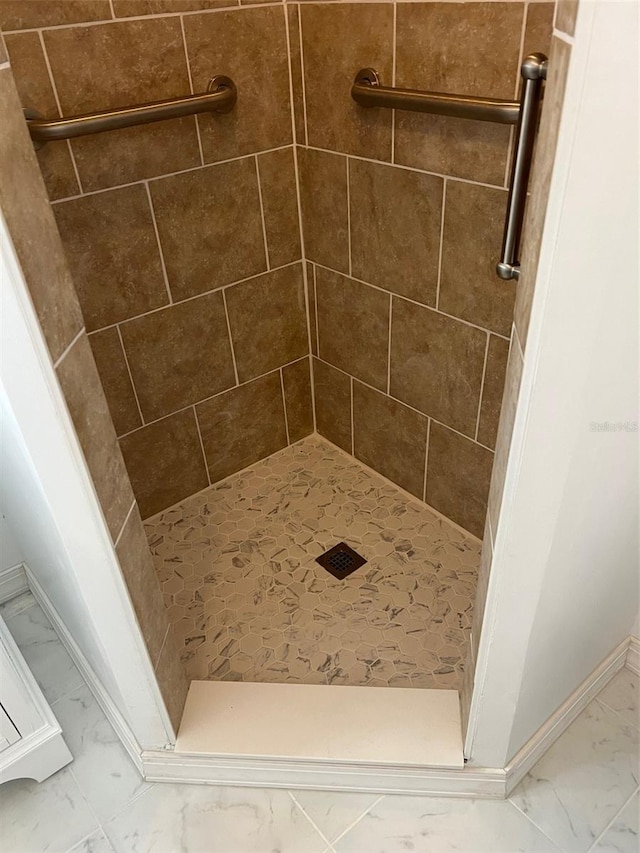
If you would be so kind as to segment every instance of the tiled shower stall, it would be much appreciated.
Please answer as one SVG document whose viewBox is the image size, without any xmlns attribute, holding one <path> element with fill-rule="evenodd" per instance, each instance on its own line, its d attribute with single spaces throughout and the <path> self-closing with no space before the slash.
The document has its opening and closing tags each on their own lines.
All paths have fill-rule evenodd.
<svg viewBox="0 0 640 853">
<path fill-rule="evenodd" d="M 77 389 L 97 384 L 89 343 L 153 555 L 153 567 L 128 485 L 119 490 L 121 462 L 110 424 L 94 453 L 102 456 L 105 500 L 113 509 L 112 529 L 141 627 L 155 663 L 174 640 L 189 677 L 460 688 L 467 652 L 493 459 L 513 321 L 515 284 L 498 280 L 494 269 L 502 237 L 512 131 L 507 127 L 444 117 L 359 108 L 348 95 L 358 69 L 373 66 L 388 85 L 511 99 L 517 96 L 522 56 L 550 48 L 554 2 L 268 3 L 226 0 L 77 0 L 73 2 L 2 0 L 0 22 L 21 104 L 50 118 L 201 92 L 216 73 L 231 76 L 238 87 L 238 105 L 227 115 L 188 117 L 46 145 L 36 152 L 76 290 L 86 331 L 59 355 L 58 374 L 79 433 L 96 429 L 96 412 Z M 344 581 L 335 581 L 314 559 L 342 538 L 363 554 L 368 563 Z M 182 696 L 178 675 L 166 690 Z"/>
</svg>

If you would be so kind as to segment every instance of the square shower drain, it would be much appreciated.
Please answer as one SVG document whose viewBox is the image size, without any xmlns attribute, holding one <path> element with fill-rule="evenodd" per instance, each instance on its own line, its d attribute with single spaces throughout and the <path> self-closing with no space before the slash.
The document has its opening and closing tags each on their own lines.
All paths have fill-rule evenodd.
<svg viewBox="0 0 640 853">
<path fill-rule="evenodd" d="M 315 560 L 319 564 L 337 579 L 341 580 L 345 578 L 367 562 L 364 558 L 344 542 L 335 545 Z"/>
</svg>

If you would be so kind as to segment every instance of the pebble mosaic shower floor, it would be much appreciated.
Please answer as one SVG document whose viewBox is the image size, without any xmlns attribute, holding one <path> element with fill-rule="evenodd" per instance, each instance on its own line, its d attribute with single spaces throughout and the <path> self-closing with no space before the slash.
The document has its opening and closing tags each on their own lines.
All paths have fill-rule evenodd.
<svg viewBox="0 0 640 853">
<path fill-rule="evenodd" d="M 172 623 L 184 648 L 183 656 L 189 679 L 315 683 L 460 689 L 467 650 L 481 544 L 315 434 L 190 498 L 144 523 Z M 368 561 L 346 580 L 337 580 L 315 562 L 315 558 L 340 541 L 346 541 Z"/>
</svg>

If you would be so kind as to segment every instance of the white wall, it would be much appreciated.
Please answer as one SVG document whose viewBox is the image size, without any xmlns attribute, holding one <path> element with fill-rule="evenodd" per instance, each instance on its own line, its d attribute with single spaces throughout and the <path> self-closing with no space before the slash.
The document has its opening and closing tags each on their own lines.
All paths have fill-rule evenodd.
<svg viewBox="0 0 640 853">
<path fill-rule="evenodd" d="M 0 267 L 2 314 L 0 377 L 0 412 L 2 416 L 0 503 L 22 556 L 139 744 L 145 748 L 162 747 L 174 737 L 95 492 L 53 369 L 4 221 L 0 214 Z"/>
<path fill-rule="evenodd" d="M 638 131 L 637 4 L 629 2 L 581 2 L 541 253 L 519 401 L 498 528 L 471 712 L 468 750 L 474 763 L 501 767 L 632 629 L 638 614 L 638 433 L 634 431 L 592 431 L 591 423 L 638 423 Z"/>
<path fill-rule="evenodd" d="M 0 507 L 0 572 L 4 571 L 19 565 L 24 561 L 24 557 L 7 520 Z"/>
</svg>

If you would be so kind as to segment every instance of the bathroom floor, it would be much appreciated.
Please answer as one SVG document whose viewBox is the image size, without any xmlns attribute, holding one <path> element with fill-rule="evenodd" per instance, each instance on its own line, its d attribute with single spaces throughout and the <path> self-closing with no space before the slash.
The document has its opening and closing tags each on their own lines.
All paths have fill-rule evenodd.
<svg viewBox="0 0 640 853">
<path fill-rule="evenodd" d="M 481 545 L 385 479 L 367 469 L 315 434 L 146 521 L 145 526 L 172 623 L 184 647 L 184 659 L 190 679 L 236 680 L 459 689 L 467 651 Z M 344 540 L 368 561 L 345 580 L 338 580 L 314 561 L 327 549 Z"/>
</svg>

